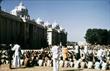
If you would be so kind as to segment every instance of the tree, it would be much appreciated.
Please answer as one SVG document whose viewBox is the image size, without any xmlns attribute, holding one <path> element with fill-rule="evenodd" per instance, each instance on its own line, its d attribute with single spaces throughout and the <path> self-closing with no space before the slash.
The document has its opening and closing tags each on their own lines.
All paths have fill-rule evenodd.
<svg viewBox="0 0 110 71">
<path fill-rule="evenodd" d="M 108 31 L 105 29 L 88 29 L 85 35 L 85 38 L 88 43 L 93 44 L 98 44 L 103 45 L 104 43 L 104 45 L 108 44 L 109 40 L 108 42 Z"/>
<path fill-rule="evenodd" d="M 110 44 L 110 29 L 108 32 L 108 38 L 107 43 Z"/>
<path fill-rule="evenodd" d="M 108 35 L 108 31 L 105 29 L 98 29 L 97 34 L 98 34 L 97 39 L 98 39 L 97 43 L 100 44 L 107 44 Z"/>
<path fill-rule="evenodd" d="M 97 35 L 95 31 L 96 29 L 91 30 L 93 29 L 88 29 L 86 33 L 86 34 L 85 38 L 88 43 L 95 44 L 97 40 L 96 35 Z"/>
</svg>

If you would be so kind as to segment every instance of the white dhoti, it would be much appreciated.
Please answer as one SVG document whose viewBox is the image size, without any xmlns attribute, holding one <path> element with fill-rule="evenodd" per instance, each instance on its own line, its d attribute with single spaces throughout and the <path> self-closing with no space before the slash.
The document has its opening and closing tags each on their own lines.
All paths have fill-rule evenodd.
<svg viewBox="0 0 110 71">
<path fill-rule="evenodd" d="M 19 45 L 17 44 L 15 45 L 13 45 L 15 46 L 11 49 L 16 52 L 14 53 L 13 58 L 13 62 L 12 63 L 13 67 L 17 68 L 20 67 L 20 58 L 21 50 Z"/>
<path fill-rule="evenodd" d="M 59 53 L 60 55 L 59 51 L 60 53 L 60 48 L 59 47 L 55 45 L 54 47 L 53 45 L 51 52 L 52 50 L 53 60 L 53 71 L 59 71 Z"/>
<path fill-rule="evenodd" d="M 89 61 L 87 66 L 89 69 L 92 68 L 93 64 L 93 62 Z"/>
<path fill-rule="evenodd" d="M 44 65 L 43 64 L 43 60 L 42 59 L 38 60 L 39 67 L 40 66 Z"/>
<path fill-rule="evenodd" d="M 59 71 L 59 60 L 54 58 L 53 59 L 53 71 Z"/>
<path fill-rule="evenodd" d="M 104 63 L 103 61 L 102 66 L 102 70 L 106 70 L 107 68 L 107 63 Z"/>
<path fill-rule="evenodd" d="M 12 65 L 15 67 L 20 67 L 20 57 L 18 56 L 14 56 Z"/>
</svg>

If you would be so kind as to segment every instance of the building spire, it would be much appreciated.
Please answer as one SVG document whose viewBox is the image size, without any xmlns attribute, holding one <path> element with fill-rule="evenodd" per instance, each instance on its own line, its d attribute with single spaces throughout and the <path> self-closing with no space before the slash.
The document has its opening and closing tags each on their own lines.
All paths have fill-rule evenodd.
<svg viewBox="0 0 110 71">
<path fill-rule="evenodd" d="M 23 1 L 24 0 L 20 0 L 19 5 L 20 6 L 24 6 Z"/>
</svg>

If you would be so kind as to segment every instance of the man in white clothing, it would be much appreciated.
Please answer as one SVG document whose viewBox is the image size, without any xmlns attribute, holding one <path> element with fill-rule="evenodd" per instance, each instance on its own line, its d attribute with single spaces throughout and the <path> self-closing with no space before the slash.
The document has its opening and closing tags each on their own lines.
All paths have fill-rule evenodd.
<svg viewBox="0 0 110 71">
<path fill-rule="evenodd" d="M 92 61 L 88 61 L 87 67 L 90 69 L 93 67 L 93 62 Z"/>
<path fill-rule="evenodd" d="M 56 45 L 54 45 L 51 50 L 52 51 L 53 61 L 53 71 L 59 71 L 59 59 L 60 51 L 60 47 Z"/>
<path fill-rule="evenodd" d="M 107 65 L 106 60 L 103 60 L 102 65 L 102 70 L 106 70 L 107 69 Z"/>
<path fill-rule="evenodd" d="M 88 52 L 88 47 L 86 46 L 84 46 L 84 53 L 87 54 Z"/>
<path fill-rule="evenodd" d="M 12 51 L 15 51 L 13 57 L 13 63 L 12 64 L 14 68 L 16 68 L 20 67 L 20 58 L 21 50 L 20 45 L 17 44 L 16 43 L 12 49 Z"/>
<path fill-rule="evenodd" d="M 103 49 L 99 49 L 101 50 L 98 50 L 97 54 L 97 58 L 100 60 L 100 64 L 102 61 Z"/>
<path fill-rule="evenodd" d="M 95 65 L 95 69 L 100 69 L 100 60 L 96 59 Z"/>
</svg>

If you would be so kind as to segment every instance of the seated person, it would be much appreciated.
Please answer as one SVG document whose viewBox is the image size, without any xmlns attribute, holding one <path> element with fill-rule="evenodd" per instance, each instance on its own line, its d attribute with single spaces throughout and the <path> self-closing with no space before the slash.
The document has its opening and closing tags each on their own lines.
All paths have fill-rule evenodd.
<svg viewBox="0 0 110 71">
<path fill-rule="evenodd" d="M 95 69 L 100 69 L 100 60 L 98 59 L 96 59 L 95 65 Z"/>
<path fill-rule="evenodd" d="M 69 66 L 69 61 L 67 57 L 66 60 L 64 62 L 64 67 L 69 67 L 70 65 Z"/>
<path fill-rule="evenodd" d="M 29 55 L 30 54 L 26 53 L 24 55 L 24 61 L 23 62 L 24 66 L 29 67 L 30 65 L 30 60 Z"/>
<path fill-rule="evenodd" d="M 102 68 L 100 69 L 105 70 L 107 69 L 107 65 L 106 60 L 103 60 L 102 65 L 101 63 Z"/>
<path fill-rule="evenodd" d="M 40 56 L 38 60 L 38 65 L 41 66 L 43 65 L 43 60 L 41 56 Z"/>
<path fill-rule="evenodd" d="M 91 69 L 92 67 L 93 69 L 93 55 L 91 54 L 88 59 L 87 68 Z"/>
<path fill-rule="evenodd" d="M 86 67 L 86 63 L 84 58 L 80 63 L 81 68 L 85 68 Z"/>
<path fill-rule="evenodd" d="M 87 68 L 91 69 L 92 67 L 93 69 L 93 62 L 92 61 L 88 61 Z"/>
<path fill-rule="evenodd" d="M 80 61 L 75 59 L 74 62 L 74 68 L 78 69 L 80 64 Z"/>
<path fill-rule="evenodd" d="M 47 64 L 47 66 L 50 66 L 48 67 L 52 66 L 52 61 L 50 57 L 48 57 Z"/>
<path fill-rule="evenodd" d="M 74 63 L 72 59 L 69 59 L 70 68 L 71 67 L 73 67 Z"/>
<path fill-rule="evenodd" d="M 59 65 L 60 64 L 59 66 L 61 67 L 65 66 L 64 65 L 63 57 L 60 57 Z"/>
</svg>

